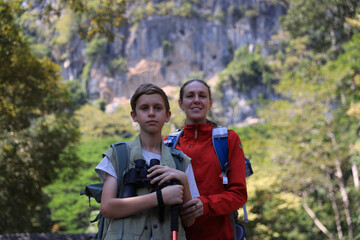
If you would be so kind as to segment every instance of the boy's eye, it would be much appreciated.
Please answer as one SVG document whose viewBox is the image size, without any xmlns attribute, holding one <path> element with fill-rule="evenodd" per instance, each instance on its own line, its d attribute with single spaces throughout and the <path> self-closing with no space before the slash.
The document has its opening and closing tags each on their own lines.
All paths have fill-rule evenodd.
<svg viewBox="0 0 360 240">
<path fill-rule="evenodd" d="M 158 105 L 154 107 L 156 110 L 162 110 L 162 106 Z"/>
</svg>

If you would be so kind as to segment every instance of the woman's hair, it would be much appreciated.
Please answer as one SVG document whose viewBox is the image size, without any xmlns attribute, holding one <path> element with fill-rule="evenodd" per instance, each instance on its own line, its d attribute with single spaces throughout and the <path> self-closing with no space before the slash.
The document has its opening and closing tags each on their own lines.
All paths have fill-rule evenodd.
<svg viewBox="0 0 360 240">
<path fill-rule="evenodd" d="M 212 100 L 211 91 L 211 90 L 209 86 L 205 81 L 198 79 L 194 79 L 190 80 L 186 82 L 181 86 L 180 90 L 179 99 L 181 103 L 183 101 L 184 89 L 186 86 L 193 82 L 198 82 L 203 84 L 208 90 L 210 100 L 211 98 Z"/>
<path fill-rule="evenodd" d="M 181 86 L 180 90 L 179 99 L 181 103 L 183 101 L 184 89 L 186 86 L 193 82 L 198 82 L 203 84 L 208 90 L 209 95 L 209 99 L 212 99 L 211 91 L 210 87 L 205 81 L 198 79 L 193 79 L 186 82 Z M 210 122 L 214 129 L 215 128 L 218 126 L 216 122 L 206 119 L 209 124 Z M 184 124 L 185 126 L 185 123 Z"/>
<path fill-rule="evenodd" d="M 133 111 L 135 112 L 137 101 L 142 95 L 148 95 L 155 94 L 159 94 L 164 101 L 166 112 L 168 112 L 170 111 L 170 107 L 167 95 L 166 94 L 162 89 L 155 85 L 151 83 L 144 83 L 146 84 L 141 84 L 136 90 L 131 98 L 130 102 L 132 110 Z"/>
</svg>

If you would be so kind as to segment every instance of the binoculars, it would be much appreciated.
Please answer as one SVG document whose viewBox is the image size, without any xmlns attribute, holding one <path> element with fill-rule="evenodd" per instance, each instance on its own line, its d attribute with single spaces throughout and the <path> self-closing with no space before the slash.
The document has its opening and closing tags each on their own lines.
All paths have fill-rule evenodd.
<svg viewBox="0 0 360 240">
<path fill-rule="evenodd" d="M 148 184 L 153 187 L 153 191 L 156 189 L 161 189 L 169 185 L 175 185 L 180 183 L 177 179 L 173 179 L 159 186 L 156 184 L 150 185 L 151 178 L 147 178 L 148 170 L 152 167 L 161 163 L 158 159 L 150 159 L 150 165 L 147 165 L 145 159 L 138 159 L 134 161 L 135 167 L 130 169 L 124 176 L 124 189 L 121 197 L 124 198 L 136 196 L 136 188 L 145 185 L 143 184 Z M 174 235 L 178 230 L 178 216 L 180 205 L 171 205 L 171 229 Z M 164 206 L 159 206 L 159 218 L 160 222 L 164 222 Z"/>
<path fill-rule="evenodd" d="M 152 179 L 148 178 L 147 179 L 148 171 L 153 166 L 161 164 L 159 163 L 161 162 L 157 159 L 151 159 L 150 161 L 150 165 L 147 165 L 145 160 L 143 159 L 138 159 L 134 161 L 135 165 L 135 167 L 130 169 L 129 170 L 124 176 L 124 189 L 122 194 L 122 198 L 131 197 L 136 196 L 136 188 L 144 185 L 145 184 L 149 184 Z"/>
</svg>

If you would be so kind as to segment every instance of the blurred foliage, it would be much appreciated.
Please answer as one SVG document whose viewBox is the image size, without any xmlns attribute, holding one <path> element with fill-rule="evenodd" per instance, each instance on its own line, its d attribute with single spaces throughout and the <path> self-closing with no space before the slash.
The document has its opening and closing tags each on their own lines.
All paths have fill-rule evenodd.
<svg viewBox="0 0 360 240">
<path fill-rule="evenodd" d="M 51 32 L 48 28 L 44 28 L 44 26 L 39 24 L 39 21 L 37 21 L 37 13 L 35 12 L 22 10 L 18 17 L 14 19 L 21 27 L 23 33 L 26 38 L 29 45 L 32 51 L 35 55 L 39 57 L 43 57 L 47 56 L 50 57 L 51 47 L 55 47 L 53 44 L 50 48 L 49 44 L 51 37 Z M 14 9 L 21 5 L 13 6 Z"/>
<path fill-rule="evenodd" d="M 127 23 L 127 20 L 125 16 L 126 5 L 127 1 L 123 0 L 93 0 L 89 1 L 73 0 L 70 1 L 66 0 L 70 5 L 73 11 L 84 14 L 85 13 L 90 22 L 81 24 L 80 36 L 87 38 L 92 38 L 96 36 L 102 35 L 106 37 L 110 42 L 114 41 L 116 35 L 114 30 L 119 27 Z"/>
<path fill-rule="evenodd" d="M 271 8 L 277 4 L 284 5 L 286 1 L 270 0 L 264 0 L 255 2 L 252 4 L 245 4 L 234 1 L 230 2 L 222 3 L 223 5 L 214 11 L 215 3 L 205 1 L 193 0 L 175 0 L 159 1 L 137 0 L 129 1 L 128 8 L 128 21 L 136 24 L 144 20 L 149 17 L 158 15 L 163 16 L 176 16 L 188 18 L 195 18 L 207 21 L 218 21 L 223 23 L 228 21 L 235 22 L 242 18 L 249 18 L 254 19 L 264 10 L 264 6 Z"/>
<path fill-rule="evenodd" d="M 33 0 L 22 3 L 25 7 L 25 9 L 30 10 L 36 7 L 40 14 L 38 18 L 45 22 L 51 22 L 54 16 L 58 16 L 64 9 L 68 9 L 74 12 L 66 16 L 61 20 L 62 22 L 59 27 L 61 28 L 67 24 L 65 23 L 77 15 L 80 17 L 76 22 L 79 24 L 74 26 L 78 34 L 85 39 L 91 39 L 99 36 L 103 36 L 111 42 L 115 39 L 116 35 L 114 30 L 117 28 L 122 26 L 128 22 L 125 16 L 126 5 L 127 1 L 123 0 L 90 0 L 86 1 L 80 0 L 62 0 L 54 2 L 44 0 L 36 1 Z M 72 33 L 73 28 L 65 29 L 65 33 L 64 37 L 60 36 L 59 37 L 60 42 L 66 38 L 70 37 L 69 33 Z"/>
<path fill-rule="evenodd" d="M 70 92 L 70 96 L 74 105 L 72 106 L 75 108 L 77 108 L 86 104 L 87 102 L 87 98 L 86 93 L 80 85 L 80 81 L 76 80 L 72 80 L 74 81 L 67 81 L 66 84 Z"/>
<path fill-rule="evenodd" d="M 88 43 L 84 54 L 91 61 L 93 61 L 95 58 L 96 57 L 104 58 L 106 55 L 106 48 L 107 40 L 104 38 L 94 38 Z"/>
<path fill-rule="evenodd" d="M 14 19 L 14 12 L 17 8 L 17 2 L 0 1 L 0 113 L 0 137 L 1 135 L 0 150 L 0 205 L 2 220 L 0 227 L 0 233 L 29 232 L 39 232 L 48 231 L 50 224 L 49 210 L 46 208 L 47 198 L 42 192 L 42 188 L 58 178 L 70 178 L 77 167 L 75 149 L 79 135 L 77 122 L 73 117 L 69 93 L 64 85 L 60 83 L 59 67 L 46 58 L 39 59 L 32 54 L 28 45 Z"/>
<path fill-rule="evenodd" d="M 133 127 L 133 122 L 130 115 L 130 105 L 124 105 L 123 107 L 119 107 L 114 113 L 107 113 L 103 111 L 97 107 L 86 104 L 76 111 L 76 116 L 80 124 L 80 130 L 82 134 L 86 136 L 90 136 L 99 138 L 106 137 L 121 137 L 128 138 L 134 136 L 137 130 Z"/>
<path fill-rule="evenodd" d="M 313 236 L 315 236 L 312 227 L 311 220 L 301 208 L 301 198 L 291 193 L 281 190 L 281 184 L 279 181 L 281 172 L 279 171 L 279 167 L 273 164 L 263 164 L 260 168 L 256 166 L 254 170 L 256 174 L 247 179 L 248 197 L 247 207 L 249 220 L 249 223 L 243 223 L 247 231 L 247 239 L 259 240 L 262 239 L 292 239 L 296 240 L 301 239 L 306 240 Z M 242 209 L 239 210 L 240 217 L 240 221 L 243 222 L 242 215 Z"/>
<path fill-rule="evenodd" d="M 272 84 L 276 81 L 272 70 L 269 64 L 266 63 L 266 59 L 260 54 L 260 47 L 256 46 L 253 53 L 249 51 L 248 47 L 245 46 L 240 49 L 236 50 L 234 58 L 222 72 L 218 75 L 220 81 L 219 85 L 221 85 L 225 82 L 229 82 L 241 92 L 245 92 L 249 89 L 251 89 L 259 85 L 266 85 L 269 90 Z"/>
<path fill-rule="evenodd" d="M 301 204 L 301 198 L 294 194 L 282 190 L 282 173 L 281 166 L 270 160 L 272 154 L 272 149 L 268 147 L 273 140 L 270 134 L 272 130 L 269 124 L 256 124 L 240 128 L 230 127 L 238 133 L 242 142 L 245 155 L 250 159 L 254 173 L 247 180 L 248 201 L 246 205 L 248 213 L 249 222 L 244 224 L 243 214 L 243 210 L 239 209 L 239 220 L 245 227 L 247 231 L 247 239 L 308 239 L 314 235 L 311 234 L 315 231 L 312 228 L 311 220 L 302 209 Z"/>
<path fill-rule="evenodd" d="M 177 129 L 183 128 L 185 119 L 185 115 L 178 105 L 179 93 L 180 89 L 178 89 L 172 93 L 172 97 L 169 96 L 170 109 L 172 114 L 169 123 L 165 124 L 163 128 L 163 133 L 162 131 L 163 136 L 166 136 Z"/>
<path fill-rule="evenodd" d="M 205 80 L 205 76 L 204 72 L 200 71 L 198 72 L 192 72 L 182 81 L 182 85 L 183 84 L 188 81 L 194 79 L 196 79 Z"/>
<path fill-rule="evenodd" d="M 77 22 L 76 15 L 69 9 L 64 9 L 63 12 L 60 17 L 56 22 L 54 26 L 55 30 L 55 34 L 56 36 L 53 40 L 56 45 L 62 46 L 70 43 L 73 38 L 77 33 L 76 31 L 78 27 L 77 24 L 78 20 Z"/>
<path fill-rule="evenodd" d="M 255 125 L 244 126 L 246 127 L 237 128 L 233 126 L 230 128 L 237 132 L 239 136 L 243 146 L 244 152 L 247 158 L 249 158 L 254 166 L 266 164 L 270 164 L 270 158 L 271 154 L 267 147 L 269 139 L 271 142 L 270 135 L 271 130 L 268 124 L 253 124 Z M 259 151 L 260 146 L 263 148 Z"/>
<path fill-rule="evenodd" d="M 31 47 L 31 51 L 39 57 L 43 57 L 51 55 L 50 54 L 50 50 L 48 46 L 44 44 L 38 43 L 34 44 L 31 44 L 30 49 Z"/>
<path fill-rule="evenodd" d="M 164 16 L 171 16 L 192 17 L 197 17 L 198 13 L 195 8 L 198 3 L 195 1 L 176 1 L 172 0 L 168 1 L 161 1 L 157 2 L 149 1 L 137 0 L 135 1 L 131 1 L 128 6 L 129 12 L 129 20 L 136 24 L 145 19 L 151 16 L 157 15 Z"/>
<path fill-rule="evenodd" d="M 97 223 L 90 223 L 91 220 L 94 220 L 99 210 L 100 206 L 94 199 L 89 200 L 86 196 L 80 196 L 80 191 L 84 189 L 87 184 L 102 182 L 94 170 L 96 166 L 102 159 L 102 155 L 109 147 L 113 143 L 121 141 L 128 141 L 130 140 L 119 137 L 109 137 L 99 138 L 84 136 L 81 141 L 77 152 L 78 158 L 79 169 L 71 180 L 67 180 L 59 179 L 55 182 L 44 189 L 45 193 L 50 200 L 49 207 L 51 210 L 51 220 L 53 221 L 52 232 L 75 233 L 91 233 L 97 231 Z"/>
<path fill-rule="evenodd" d="M 359 102 L 359 88 L 354 81 L 360 70 L 358 63 L 359 59 L 358 37 L 354 36 L 344 47 L 345 52 L 333 61 L 324 61 L 323 54 L 317 54 L 312 51 L 287 51 L 283 60 L 281 80 L 276 89 L 284 98 L 272 103 L 260 111 L 260 116 L 268 122 L 271 129 L 270 134 L 272 141 L 267 145 L 271 151 L 271 161 L 279 163 L 283 169 L 281 177 L 281 188 L 303 197 L 303 206 L 308 205 L 315 215 L 312 219 L 319 229 L 320 223 L 324 226 L 323 231 L 318 233 L 317 238 L 325 235 L 330 238 L 337 235 L 352 239 L 360 226 L 356 217 L 356 207 L 358 203 L 348 197 L 359 194 L 354 191 L 350 180 L 352 176 L 350 159 L 352 154 L 348 147 L 357 141 L 360 122 L 350 119 L 346 114 L 352 102 Z M 292 49 L 301 49 L 301 42 L 294 39 L 288 46 L 294 44 Z M 321 208 L 316 206 L 321 204 Z"/>
<path fill-rule="evenodd" d="M 314 52 L 320 52 L 335 51 L 335 56 L 341 51 L 341 47 L 344 42 L 348 41 L 354 29 L 345 21 L 347 17 L 353 17 L 359 4 L 358 0 L 349 0 L 345 1 L 341 0 L 286 0 L 289 5 L 286 16 L 285 14 L 281 19 L 281 25 L 285 30 L 290 32 L 293 38 L 302 37 L 306 36 L 310 40 L 308 45 Z"/>
<path fill-rule="evenodd" d="M 121 75 L 127 73 L 128 69 L 127 65 L 127 61 L 125 57 L 120 56 L 114 59 L 110 62 L 110 72 L 113 77 L 116 74 Z"/>
</svg>

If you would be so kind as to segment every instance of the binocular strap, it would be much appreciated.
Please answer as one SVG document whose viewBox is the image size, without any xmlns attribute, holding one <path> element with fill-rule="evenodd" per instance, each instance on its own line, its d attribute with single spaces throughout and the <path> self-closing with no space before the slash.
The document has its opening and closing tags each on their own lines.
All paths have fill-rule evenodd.
<svg viewBox="0 0 360 240">
<path fill-rule="evenodd" d="M 158 187 L 156 189 L 156 193 L 158 202 L 159 210 L 159 219 L 160 223 L 164 222 L 164 215 L 165 207 L 162 196 L 161 189 L 162 188 Z"/>
</svg>

